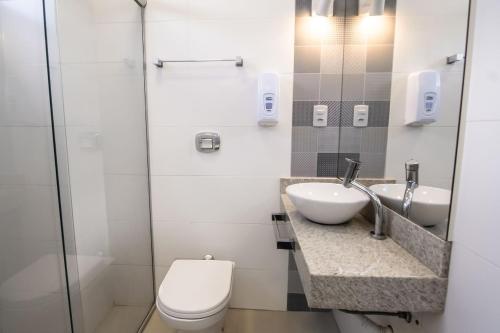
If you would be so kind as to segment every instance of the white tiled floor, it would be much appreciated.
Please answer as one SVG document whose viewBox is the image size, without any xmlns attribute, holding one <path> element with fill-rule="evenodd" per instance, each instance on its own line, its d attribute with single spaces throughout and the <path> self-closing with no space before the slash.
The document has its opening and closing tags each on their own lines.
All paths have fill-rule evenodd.
<svg viewBox="0 0 500 333">
<path fill-rule="evenodd" d="M 248 310 L 230 309 L 226 317 L 226 321 L 224 333 L 340 333 L 332 315 L 330 312 L 290 312 L 270 311 Z M 143 333 L 174 333 L 174 330 L 166 326 L 156 311 L 155 311 Z"/>
</svg>

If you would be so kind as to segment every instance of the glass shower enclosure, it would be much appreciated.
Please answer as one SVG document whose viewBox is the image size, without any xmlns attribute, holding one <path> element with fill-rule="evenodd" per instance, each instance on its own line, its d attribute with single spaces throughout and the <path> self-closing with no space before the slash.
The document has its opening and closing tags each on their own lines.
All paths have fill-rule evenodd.
<svg viewBox="0 0 500 333">
<path fill-rule="evenodd" d="M 138 332 L 154 304 L 154 276 L 152 260 L 147 137 L 143 43 L 143 2 L 132 0 L 0 0 L 0 333 L 40 332 L 45 333 L 74 332 L 91 333 Z"/>
</svg>

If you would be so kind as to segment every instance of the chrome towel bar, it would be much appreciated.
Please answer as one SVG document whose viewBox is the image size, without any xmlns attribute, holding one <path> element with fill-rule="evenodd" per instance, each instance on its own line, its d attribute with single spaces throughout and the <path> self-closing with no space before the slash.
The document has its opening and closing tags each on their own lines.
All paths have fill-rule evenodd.
<svg viewBox="0 0 500 333">
<path fill-rule="evenodd" d="M 191 60 L 166 60 L 158 59 L 154 64 L 155 66 L 159 68 L 163 68 L 163 64 L 166 63 L 194 63 L 215 62 L 234 62 L 236 67 L 243 67 L 243 58 L 239 56 L 236 56 L 235 59 L 213 59 Z"/>
</svg>

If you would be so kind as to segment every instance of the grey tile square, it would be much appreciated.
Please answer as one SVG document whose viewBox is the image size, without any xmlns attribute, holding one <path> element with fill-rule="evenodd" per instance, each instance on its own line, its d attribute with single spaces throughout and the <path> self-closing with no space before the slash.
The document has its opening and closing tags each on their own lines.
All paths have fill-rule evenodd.
<svg viewBox="0 0 500 333">
<path fill-rule="evenodd" d="M 394 46 L 391 44 L 378 44 L 374 45 L 369 45 L 367 50 L 366 71 L 369 72 L 392 72 L 393 62 L 393 56 Z"/>
<path fill-rule="evenodd" d="M 378 31 L 371 33 L 367 36 L 367 41 L 369 45 L 378 44 L 394 44 L 395 26 L 395 16 L 383 16 L 383 23 Z"/>
<path fill-rule="evenodd" d="M 327 105 L 328 107 L 328 117 L 327 126 L 330 127 L 339 127 L 340 125 L 341 103 L 340 101 L 321 101 L 322 106 L 323 105 Z"/>
<path fill-rule="evenodd" d="M 361 149 L 361 153 L 371 153 L 384 154 L 386 153 L 387 141 L 388 127 L 368 127 L 362 129 Z"/>
<path fill-rule="evenodd" d="M 322 41 L 322 45 L 344 45 L 344 31 L 345 19 L 343 15 L 341 16 L 334 16 L 328 18 L 328 24 L 329 26 L 325 35 L 323 36 Z"/>
<path fill-rule="evenodd" d="M 313 127 L 292 127 L 292 152 L 317 152 L 318 146 L 318 129 Z"/>
<path fill-rule="evenodd" d="M 295 101 L 315 101 L 319 100 L 319 94 L 320 74 L 294 74 L 294 89 L 293 93 Z"/>
<path fill-rule="evenodd" d="M 363 102 L 359 101 L 343 101 L 341 104 L 340 126 L 343 127 L 353 127 L 353 118 L 354 106 L 359 104 L 363 104 Z"/>
<path fill-rule="evenodd" d="M 342 89 L 342 101 L 362 101 L 364 96 L 365 75 L 361 74 L 346 74 L 343 76 Z"/>
<path fill-rule="evenodd" d="M 391 96 L 391 87 L 392 73 L 366 73 L 365 92 L 365 96 L 364 100 L 369 101 L 389 101 Z"/>
<path fill-rule="evenodd" d="M 293 104 L 292 122 L 292 126 L 312 126 L 313 118 L 313 109 L 314 105 L 319 103 L 312 101 L 294 101 Z"/>
<path fill-rule="evenodd" d="M 346 162 L 346 158 L 347 158 L 360 161 L 360 155 L 359 153 L 355 154 L 347 153 L 339 153 L 338 156 L 338 173 L 339 177 L 344 177 L 345 173 L 347 169 L 348 163 Z"/>
<path fill-rule="evenodd" d="M 294 73 L 320 73 L 321 46 L 296 46 L 295 48 L 295 52 Z"/>
<path fill-rule="evenodd" d="M 342 75 L 330 74 L 321 74 L 320 85 L 320 100 L 336 101 L 340 101 L 342 96 Z"/>
<path fill-rule="evenodd" d="M 317 153 L 292 153 L 291 170 L 291 176 L 296 177 L 316 177 L 317 173 Z"/>
<path fill-rule="evenodd" d="M 302 17 L 296 17 L 295 22 L 295 46 L 311 46 L 315 45 L 317 46 L 321 45 L 323 36 L 320 34 L 311 34 L 311 20 L 312 20 L 311 16 L 307 15 Z"/>
<path fill-rule="evenodd" d="M 319 153 L 318 156 L 317 168 L 318 166 L 317 175 L 319 177 L 342 177 L 345 173 L 347 167 L 347 163 L 345 160 L 345 158 L 359 159 L 359 154 L 347 154 L 339 153 L 341 154 L 333 153 Z"/>
<path fill-rule="evenodd" d="M 323 74 L 342 74 L 343 64 L 343 54 L 344 50 L 342 45 L 323 45 L 321 53 L 321 67 L 320 72 Z"/>
<path fill-rule="evenodd" d="M 380 178 L 384 177 L 385 173 L 385 162 L 386 156 L 384 154 L 360 153 L 360 160 L 362 164 L 359 175 L 361 177 L 369 177 Z"/>
<path fill-rule="evenodd" d="M 369 114 L 368 127 L 386 127 L 389 125 L 390 107 L 390 101 L 367 101 L 365 104 L 369 105 Z"/>
<path fill-rule="evenodd" d="M 344 46 L 344 57 L 343 72 L 346 74 L 363 74 L 366 70 L 367 52 L 367 48 L 366 44 L 349 44 Z"/>
<path fill-rule="evenodd" d="M 324 128 L 318 128 L 318 152 L 323 153 L 339 153 L 339 127 L 326 127 Z"/>
<path fill-rule="evenodd" d="M 318 159 L 317 164 L 317 177 L 338 177 L 338 153 L 319 153 L 317 159 Z"/>
<path fill-rule="evenodd" d="M 361 149 L 361 142 L 362 130 L 361 128 L 347 127 L 340 127 L 340 153 L 360 153 Z"/>
<path fill-rule="evenodd" d="M 296 0 L 295 3 L 295 15 L 300 17 L 303 16 L 310 16 L 311 14 L 311 8 L 312 0 Z"/>
</svg>

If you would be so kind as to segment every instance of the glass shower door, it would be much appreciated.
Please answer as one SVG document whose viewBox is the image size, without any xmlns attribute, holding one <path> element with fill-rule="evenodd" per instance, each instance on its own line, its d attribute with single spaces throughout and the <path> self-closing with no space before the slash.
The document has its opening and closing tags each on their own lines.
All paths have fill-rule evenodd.
<svg viewBox="0 0 500 333">
<path fill-rule="evenodd" d="M 65 236 L 70 246 L 67 257 L 74 331 L 88 333 L 136 332 L 153 305 L 154 297 L 150 218 L 147 137 L 143 61 L 142 19 L 143 9 L 133 0 L 46 0 L 49 29 L 48 39 L 53 103 L 60 187 Z"/>
<path fill-rule="evenodd" d="M 70 312 L 68 305 L 61 224 L 58 203 L 58 193 L 53 141 L 44 26 L 43 2 L 36 0 L 0 1 L 0 232 L 0 333 L 26 333 L 30 332 L 53 333 L 71 332 Z"/>
</svg>

